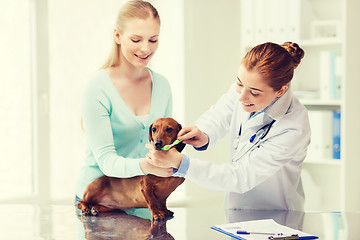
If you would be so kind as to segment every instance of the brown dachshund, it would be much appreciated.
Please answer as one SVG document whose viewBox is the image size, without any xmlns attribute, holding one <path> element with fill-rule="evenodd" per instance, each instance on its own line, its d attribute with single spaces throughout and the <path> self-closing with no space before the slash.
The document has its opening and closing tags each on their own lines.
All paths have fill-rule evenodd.
<svg viewBox="0 0 360 240">
<path fill-rule="evenodd" d="M 147 175 L 137 176 L 129 178 L 118 178 L 103 176 L 97 179 L 88 185 L 85 191 L 81 202 L 76 206 L 86 215 L 96 215 L 100 212 L 105 212 L 112 211 L 116 209 L 127 209 L 139 207 L 148 207 L 151 212 L 153 220 L 160 221 L 173 217 L 173 212 L 167 209 L 166 205 L 166 201 L 168 197 L 179 185 L 183 183 L 185 179 L 181 177 L 171 177 L 163 178 L 149 174 Z M 163 146 L 170 144 L 177 139 L 177 134 L 180 130 L 181 126 L 178 122 L 171 118 L 161 118 L 154 121 L 149 130 L 149 141 L 154 145 L 157 150 L 161 150 Z M 185 146 L 182 142 L 175 146 L 180 153 Z"/>
</svg>

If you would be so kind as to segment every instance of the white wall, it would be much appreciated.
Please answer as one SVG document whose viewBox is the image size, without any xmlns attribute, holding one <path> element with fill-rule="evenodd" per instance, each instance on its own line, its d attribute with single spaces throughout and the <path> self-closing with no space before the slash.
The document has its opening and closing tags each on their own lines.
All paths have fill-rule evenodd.
<svg viewBox="0 0 360 240">
<path fill-rule="evenodd" d="M 32 187 L 31 180 L 32 152 L 31 145 L 31 136 L 32 132 L 31 125 L 31 52 L 30 37 L 29 33 L 31 28 L 30 19 L 30 5 L 29 1 L 15 0 L 17 1 L 1 1 L 0 4 L 2 11 L 0 15 L 0 70 L 1 74 L 0 83 L 1 87 L 0 94 L 0 110 L 1 114 L 0 121 L 0 201 L 21 195 L 27 195 L 31 194 Z"/>
<path fill-rule="evenodd" d="M 169 81 L 171 85 L 173 97 L 173 108 L 174 118 L 181 123 L 183 123 L 185 119 L 184 115 L 185 113 L 184 72 L 184 7 L 183 0 L 173 0 L 169 1 L 159 0 L 150 1 L 158 10 L 161 20 L 161 26 L 159 42 L 159 46 L 157 52 L 149 65 L 153 69 L 166 77 Z"/>
<path fill-rule="evenodd" d="M 227 91 L 230 86 L 236 79 L 239 64 L 242 57 L 240 54 L 240 24 L 239 20 L 240 4 L 238 0 L 229 0 L 225 1 L 211 0 L 185 0 L 185 80 L 185 113 L 187 125 L 193 124 L 194 121 L 212 105 L 214 104 L 221 95 Z M 223 202 L 224 193 L 214 192 L 206 189 L 187 180 L 187 196 L 191 200 L 190 204 L 198 205 L 209 204 L 214 204 L 220 207 Z M 219 142 L 213 147 L 204 152 L 197 152 L 188 146 L 186 150 L 189 156 L 220 163 L 227 162 L 228 158 L 228 139 L 226 138 Z"/>
</svg>

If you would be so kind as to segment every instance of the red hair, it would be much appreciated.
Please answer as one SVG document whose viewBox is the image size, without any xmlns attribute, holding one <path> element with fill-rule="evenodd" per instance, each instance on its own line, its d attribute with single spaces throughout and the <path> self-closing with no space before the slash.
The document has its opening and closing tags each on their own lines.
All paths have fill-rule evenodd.
<svg viewBox="0 0 360 240">
<path fill-rule="evenodd" d="M 287 85 L 291 80 L 293 78 L 294 70 L 298 65 L 301 61 L 304 56 L 304 50 L 300 48 L 298 44 L 289 42 L 279 45 L 274 43 L 268 42 L 263 44 L 258 45 L 251 49 L 244 57 L 241 62 L 245 67 L 249 71 L 254 71 L 258 72 L 273 90 L 276 91 L 280 90 L 282 86 Z"/>
</svg>

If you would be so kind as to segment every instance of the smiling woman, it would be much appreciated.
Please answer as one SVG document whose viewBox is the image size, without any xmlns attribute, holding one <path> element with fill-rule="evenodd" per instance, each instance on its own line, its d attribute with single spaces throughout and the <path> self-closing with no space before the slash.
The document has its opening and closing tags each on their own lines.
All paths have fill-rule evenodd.
<svg viewBox="0 0 360 240">
<path fill-rule="evenodd" d="M 147 152 L 145 145 L 148 141 L 149 126 L 156 118 L 170 117 L 172 113 L 172 96 L 170 86 L 167 79 L 146 67 L 158 48 L 158 41 L 160 29 L 160 20 L 158 12 L 150 3 L 140 0 L 133 0 L 125 3 L 119 12 L 113 36 L 113 47 L 110 56 L 103 67 L 93 75 L 84 90 L 81 109 L 87 142 L 85 162 L 79 176 L 76 193 L 77 197 L 81 199 L 87 186 L 92 182 L 103 175 L 120 178 L 125 178 L 154 173 L 165 175 L 169 170 L 150 165 L 144 160 Z"/>
</svg>

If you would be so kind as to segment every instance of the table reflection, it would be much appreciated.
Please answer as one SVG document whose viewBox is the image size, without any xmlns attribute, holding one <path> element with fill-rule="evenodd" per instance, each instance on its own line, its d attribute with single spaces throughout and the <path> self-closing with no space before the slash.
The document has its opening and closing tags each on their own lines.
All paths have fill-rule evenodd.
<svg viewBox="0 0 360 240">
<path fill-rule="evenodd" d="M 225 210 L 220 207 L 202 206 L 204 207 L 171 208 L 175 217 L 164 223 L 152 223 L 150 211 L 146 208 L 108 213 L 94 217 L 90 216 L 82 216 L 75 213 L 75 207 L 68 205 L 49 205 L 11 204 L 9 205 L 1 205 L 2 215 L 0 219 L 1 239 L 11 240 L 24 239 L 49 239 L 58 240 L 67 239 L 71 240 L 76 239 L 84 240 L 119 239 L 135 240 L 156 239 L 197 240 L 201 239 L 212 240 L 229 240 L 230 238 L 226 235 L 210 229 L 211 226 L 228 223 L 264 219 L 273 219 L 278 223 L 317 236 L 321 239 L 330 240 L 358 240 L 360 235 L 360 212 L 307 212 L 281 211 L 237 210 Z"/>
<path fill-rule="evenodd" d="M 87 216 L 79 214 L 77 216 L 80 223 L 78 224 L 79 234 L 79 239 L 93 240 L 112 239 L 141 240 L 152 239 L 173 240 L 172 235 L 167 232 L 167 221 L 159 222 L 155 221 L 151 221 L 151 212 L 146 208 L 140 208 L 136 209 L 132 209 L 124 211 L 106 212 L 101 213 L 97 216 Z"/>
</svg>

